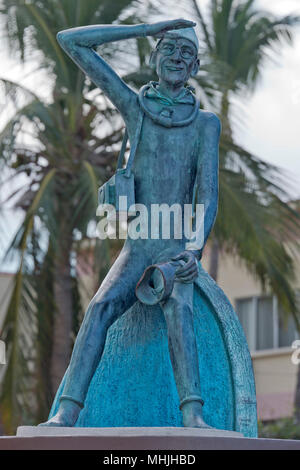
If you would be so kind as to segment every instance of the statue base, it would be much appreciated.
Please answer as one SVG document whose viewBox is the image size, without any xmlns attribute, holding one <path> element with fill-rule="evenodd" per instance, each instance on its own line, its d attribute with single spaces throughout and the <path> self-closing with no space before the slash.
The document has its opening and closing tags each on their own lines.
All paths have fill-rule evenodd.
<svg viewBox="0 0 300 470">
<path fill-rule="evenodd" d="M 224 430 L 212 429 L 165 427 L 118 427 L 114 428 L 78 427 L 31 426 L 22 426 L 17 428 L 17 437 L 30 437 L 53 436 L 96 436 L 113 439 L 116 438 L 131 438 L 133 440 L 147 438 L 147 439 L 174 438 L 192 439 L 202 437 L 226 437 L 243 438 L 242 434 L 237 432 Z"/>
<path fill-rule="evenodd" d="M 191 451 L 212 450 L 300 450 L 300 441 L 292 440 L 253 438 L 244 437 L 239 433 L 230 431 L 189 428 L 161 427 L 83 428 L 68 428 L 24 426 L 18 428 L 16 436 L 0 436 L 0 450 L 89 450 L 106 451 L 99 456 L 106 456 L 114 455 L 113 451 L 149 451 L 147 455 L 153 455 L 153 451 L 162 451 L 166 453 L 180 450 L 183 454 L 187 451 Z M 144 458 L 142 454 L 131 454 Z"/>
</svg>

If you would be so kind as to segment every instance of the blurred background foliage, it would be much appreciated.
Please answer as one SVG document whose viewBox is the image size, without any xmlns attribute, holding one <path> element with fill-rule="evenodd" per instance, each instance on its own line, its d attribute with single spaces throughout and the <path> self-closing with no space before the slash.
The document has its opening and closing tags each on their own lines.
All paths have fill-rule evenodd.
<svg viewBox="0 0 300 470">
<path fill-rule="evenodd" d="M 291 439 L 300 440 L 300 425 L 298 421 L 293 417 L 289 417 L 278 420 L 272 422 L 266 423 L 258 422 L 258 435 L 260 438 L 279 439 Z"/>
<path fill-rule="evenodd" d="M 71 27 L 90 24 L 131 24 L 158 20 L 167 16 L 172 3 L 168 0 L 162 5 L 157 1 L 103 0 L 0 0 L 1 34 L 10 53 L 16 60 L 25 63 L 34 58 L 36 67 L 32 74 L 42 70 L 47 75 L 48 99 L 42 97 L 38 90 L 0 77 L 6 107 L 14 110 L 1 128 L 0 139 L 1 184 L 7 196 L 0 204 L 10 204 L 23 211 L 24 217 L 5 256 L 18 256 L 19 264 L 1 338 L 8 344 L 8 363 L 1 389 L 0 411 L 7 433 L 13 433 L 19 424 L 35 424 L 46 419 L 56 390 L 68 363 L 72 346 L 83 314 L 82 295 L 82 278 L 78 276 L 79 260 L 86 256 L 86 262 L 99 284 L 120 248 L 118 241 L 100 241 L 95 236 L 97 190 L 114 172 L 123 132 L 123 121 L 106 97 L 90 82 L 61 49 L 56 40 L 56 32 Z M 191 82 L 201 100 L 201 106 L 219 114 L 223 125 L 220 146 L 220 196 L 218 217 L 211 237 L 211 253 L 210 274 L 217 280 L 220 249 L 235 254 L 246 263 L 248 269 L 278 297 L 287 315 L 292 315 L 299 329 L 298 313 L 293 285 L 299 228 L 298 209 L 289 203 L 288 178 L 278 168 L 265 162 L 262 155 L 253 155 L 234 140 L 233 127 L 239 113 L 232 103 L 254 90 L 266 59 L 286 42 L 292 43 L 293 29 L 300 19 L 292 15 L 278 17 L 257 9 L 254 0 L 212 0 L 205 16 L 196 0 L 184 0 L 188 17 L 198 23 L 201 43 L 201 72 Z M 154 38 L 142 38 L 137 40 L 108 44 L 101 47 L 101 54 L 131 87 L 137 89 L 146 82 L 157 79 L 148 65 Z"/>
</svg>

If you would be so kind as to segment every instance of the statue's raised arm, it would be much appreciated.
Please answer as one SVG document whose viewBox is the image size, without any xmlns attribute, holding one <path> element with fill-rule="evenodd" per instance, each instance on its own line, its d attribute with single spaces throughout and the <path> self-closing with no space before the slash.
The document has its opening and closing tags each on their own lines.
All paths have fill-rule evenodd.
<svg viewBox="0 0 300 470">
<path fill-rule="evenodd" d="M 152 36 L 161 37 L 166 31 L 194 26 L 193 22 L 179 19 L 179 20 L 164 21 L 153 24 L 123 25 L 94 25 L 74 28 L 62 31 L 57 34 L 57 40 L 61 46 L 73 60 L 106 95 L 121 113 L 126 123 L 129 124 L 135 115 L 134 109 L 137 105 L 136 94 L 103 59 L 94 49 L 103 44 L 116 41 L 147 36 Z"/>
</svg>

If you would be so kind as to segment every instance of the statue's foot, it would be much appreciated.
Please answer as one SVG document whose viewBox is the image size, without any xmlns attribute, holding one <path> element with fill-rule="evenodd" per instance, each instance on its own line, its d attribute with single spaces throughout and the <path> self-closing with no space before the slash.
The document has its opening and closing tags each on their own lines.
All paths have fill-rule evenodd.
<svg viewBox="0 0 300 470">
<path fill-rule="evenodd" d="M 205 423 L 203 419 L 202 412 L 202 404 L 196 401 L 192 401 L 185 404 L 182 408 L 183 423 L 184 427 L 190 427 L 206 429 L 215 429 Z"/>
<path fill-rule="evenodd" d="M 195 416 L 190 419 L 187 419 L 183 421 L 184 427 L 191 427 L 205 429 L 215 429 L 213 428 L 207 424 L 205 422 L 202 417 L 198 416 Z"/>
<path fill-rule="evenodd" d="M 70 424 L 69 422 L 62 419 L 59 416 L 55 415 L 54 417 L 45 422 L 38 424 L 38 426 L 42 426 L 57 427 L 72 427 L 75 423 L 74 424 Z"/>
<path fill-rule="evenodd" d="M 59 408 L 56 414 L 52 418 L 45 422 L 39 424 L 39 426 L 66 427 L 73 427 L 78 419 L 79 414 L 81 410 L 81 407 L 72 401 L 68 400 L 63 400 L 60 404 Z"/>
<path fill-rule="evenodd" d="M 67 418 L 58 413 L 57 414 L 47 421 L 39 424 L 38 426 L 60 427 L 72 427 L 75 425 L 76 421 L 72 420 L 70 420 Z"/>
</svg>

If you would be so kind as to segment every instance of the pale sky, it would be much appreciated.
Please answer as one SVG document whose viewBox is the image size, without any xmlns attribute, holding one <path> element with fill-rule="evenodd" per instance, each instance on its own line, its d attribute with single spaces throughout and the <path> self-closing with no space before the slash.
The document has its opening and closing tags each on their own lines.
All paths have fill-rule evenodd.
<svg viewBox="0 0 300 470">
<path fill-rule="evenodd" d="M 300 26 L 295 32 L 294 46 L 283 46 L 276 65 L 269 63 L 265 65 L 262 78 L 254 94 L 240 102 L 236 112 L 240 112 L 244 124 L 235 128 L 235 134 L 238 142 L 261 158 L 279 166 L 288 171 L 294 180 L 290 185 L 289 189 L 293 197 L 300 197 L 300 147 L 299 143 L 300 125 Z M 35 90 L 39 90 L 40 95 L 47 97 L 48 77 L 36 74 L 26 78 L 26 73 L 32 69 L 32 64 L 24 70 L 20 67 L 2 50 L 0 54 L 0 61 L 1 67 L 0 76 L 18 81 L 22 78 L 22 83 Z M 258 5 L 271 12 L 282 15 L 293 13 L 300 14 L 300 0 L 257 0 Z M 199 0 L 199 5 L 205 8 L 209 0 Z M 183 16 L 173 10 L 170 14 L 170 18 Z M 12 224 L 11 230 L 15 224 L 12 220 L 8 225 Z M 0 115 L 0 126 L 2 121 Z"/>
</svg>

